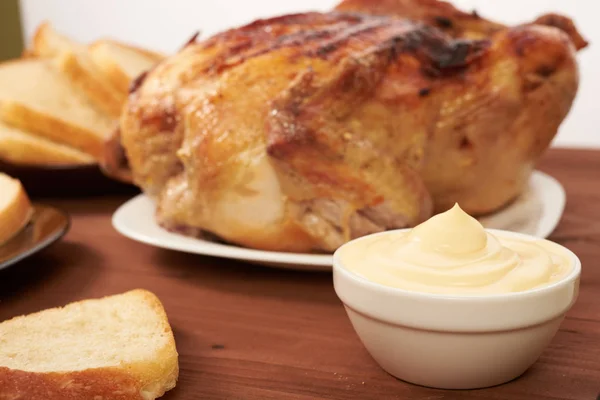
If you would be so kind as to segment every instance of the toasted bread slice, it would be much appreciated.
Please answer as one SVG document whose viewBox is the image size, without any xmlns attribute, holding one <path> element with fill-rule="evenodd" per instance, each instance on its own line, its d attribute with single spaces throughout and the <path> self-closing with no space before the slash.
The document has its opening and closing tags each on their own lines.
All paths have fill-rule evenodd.
<svg viewBox="0 0 600 400">
<path fill-rule="evenodd" d="M 30 201 L 20 181 L 12 178 L 4 173 L 0 173 L 0 245 L 5 243 L 22 230 L 29 221 L 31 217 L 33 209 Z M 0 389 L 0 399 L 2 390 Z"/>
<path fill-rule="evenodd" d="M 102 74 L 89 56 L 87 47 L 55 31 L 50 23 L 46 22 L 40 25 L 34 35 L 31 50 L 34 55 L 45 58 L 53 59 L 58 67 L 73 83 L 79 87 L 96 106 L 114 118 L 119 118 L 122 106 L 126 99 Z"/>
<path fill-rule="evenodd" d="M 47 60 L 34 58 L 7 62 L 0 64 L 0 120 L 10 125 L 48 138 L 53 141 L 74 147 L 97 158 L 102 156 L 104 139 L 111 133 L 116 123 L 114 120 L 95 108 L 83 94 Z"/>
<path fill-rule="evenodd" d="M 130 83 L 142 73 L 148 70 L 163 58 L 160 54 L 115 41 L 109 40 L 100 40 L 93 43 L 89 46 L 89 51 L 92 59 L 104 75 L 106 79 L 110 81 L 124 96 L 128 95 Z"/>
<path fill-rule="evenodd" d="M 56 166 L 90 164 L 95 162 L 94 158 L 87 154 L 64 145 L 53 142 L 49 140 L 10 126 L 0 122 L 0 160 L 16 165 L 45 166 Z"/>
<path fill-rule="evenodd" d="M 72 303 L 62 308 L 50 309 L 26 316 L 18 317 L 0 324 L 0 398 L 31 400 L 90 400 L 94 399 L 111 400 L 151 400 L 161 396 L 176 385 L 178 374 L 178 356 L 173 334 L 161 302 L 154 294 L 144 290 L 134 290 L 123 294 Z"/>
</svg>

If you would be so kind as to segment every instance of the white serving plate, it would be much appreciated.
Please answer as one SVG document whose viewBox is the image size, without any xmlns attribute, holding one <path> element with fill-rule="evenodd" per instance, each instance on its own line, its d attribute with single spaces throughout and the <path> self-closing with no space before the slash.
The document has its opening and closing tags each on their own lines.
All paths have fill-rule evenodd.
<svg viewBox="0 0 600 400">
<path fill-rule="evenodd" d="M 240 260 L 261 265 L 298 270 L 332 271 L 332 255 L 303 254 L 255 250 L 189 237 L 164 230 L 156 224 L 154 216 L 155 206 L 149 198 L 143 194 L 137 196 L 123 204 L 113 215 L 112 222 L 115 229 L 123 235 L 137 241 L 157 247 L 191 253 Z M 527 189 L 522 196 L 509 206 L 498 212 L 479 219 L 486 228 L 507 230 L 545 238 L 551 234 L 562 216 L 566 199 L 565 191 L 559 182 L 545 173 L 534 170 Z"/>
</svg>

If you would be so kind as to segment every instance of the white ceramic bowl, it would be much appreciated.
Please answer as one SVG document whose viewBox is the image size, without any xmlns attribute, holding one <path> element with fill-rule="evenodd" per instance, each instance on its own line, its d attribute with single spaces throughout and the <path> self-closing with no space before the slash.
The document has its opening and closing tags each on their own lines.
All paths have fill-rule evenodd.
<svg viewBox="0 0 600 400">
<path fill-rule="evenodd" d="M 461 297 L 412 292 L 385 286 L 367 280 L 346 269 L 340 259 L 341 249 L 365 238 L 359 238 L 344 245 L 335 253 L 333 275 L 335 291 L 343 303 L 354 329 L 368 351 L 384 370 L 402 380 L 424 386 L 447 389 L 474 389 L 502 384 L 520 376 L 535 362 L 556 333 L 566 313 L 577 299 L 581 265 L 576 255 L 565 248 L 572 258 L 572 272 L 562 280 L 542 288 L 516 293 L 498 295 Z M 487 230 L 495 235 L 526 240 L 540 240 L 534 237 L 503 231 Z M 392 232 L 383 232 L 375 235 L 386 235 Z"/>
</svg>

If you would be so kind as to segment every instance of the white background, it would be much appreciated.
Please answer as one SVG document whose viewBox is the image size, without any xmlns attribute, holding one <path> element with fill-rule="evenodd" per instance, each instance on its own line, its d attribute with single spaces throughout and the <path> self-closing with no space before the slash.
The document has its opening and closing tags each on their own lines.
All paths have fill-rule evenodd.
<svg viewBox="0 0 600 400">
<path fill-rule="evenodd" d="M 335 0 L 109 0 L 21 0 L 24 34 L 28 42 L 36 26 L 43 20 L 50 20 L 58 30 L 82 41 L 91 41 L 97 38 L 108 36 L 168 53 L 177 50 L 195 31 L 200 30 L 203 38 L 224 29 L 248 22 L 257 18 L 292 12 L 312 10 L 326 10 L 337 4 Z M 600 147 L 600 109 L 598 98 L 600 90 L 600 4 L 597 0 L 452 0 L 455 5 L 467 10 L 476 8 L 481 15 L 506 23 L 516 23 L 531 20 L 536 16 L 551 11 L 563 13 L 572 17 L 583 34 L 592 45 L 579 54 L 581 77 L 580 91 L 570 114 L 562 126 L 554 145 L 574 147 Z"/>
</svg>

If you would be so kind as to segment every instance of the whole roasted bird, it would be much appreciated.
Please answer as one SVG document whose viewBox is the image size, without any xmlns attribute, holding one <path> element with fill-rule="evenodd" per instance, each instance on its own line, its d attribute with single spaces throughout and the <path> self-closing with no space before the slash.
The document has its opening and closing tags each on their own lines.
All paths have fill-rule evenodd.
<svg viewBox="0 0 600 400">
<path fill-rule="evenodd" d="M 195 235 L 207 232 L 229 242 L 253 248 L 287 251 L 332 251 L 347 240 L 370 233 L 414 225 L 457 202 L 470 214 L 483 215 L 505 206 L 521 193 L 539 156 L 548 147 L 571 106 L 579 84 L 575 51 L 587 45 L 568 18 L 550 14 L 530 23 L 509 28 L 460 11 L 438 0 L 345 0 L 334 12 L 294 14 L 258 21 L 199 41 L 194 38 L 177 54 L 169 58 L 137 80 L 121 118 L 120 135 L 115 138 L 106 168 L 115 175 L 129 170 L 135 183 L 157 201 L 157 220 L 167 228 Z"/>
</svg>

